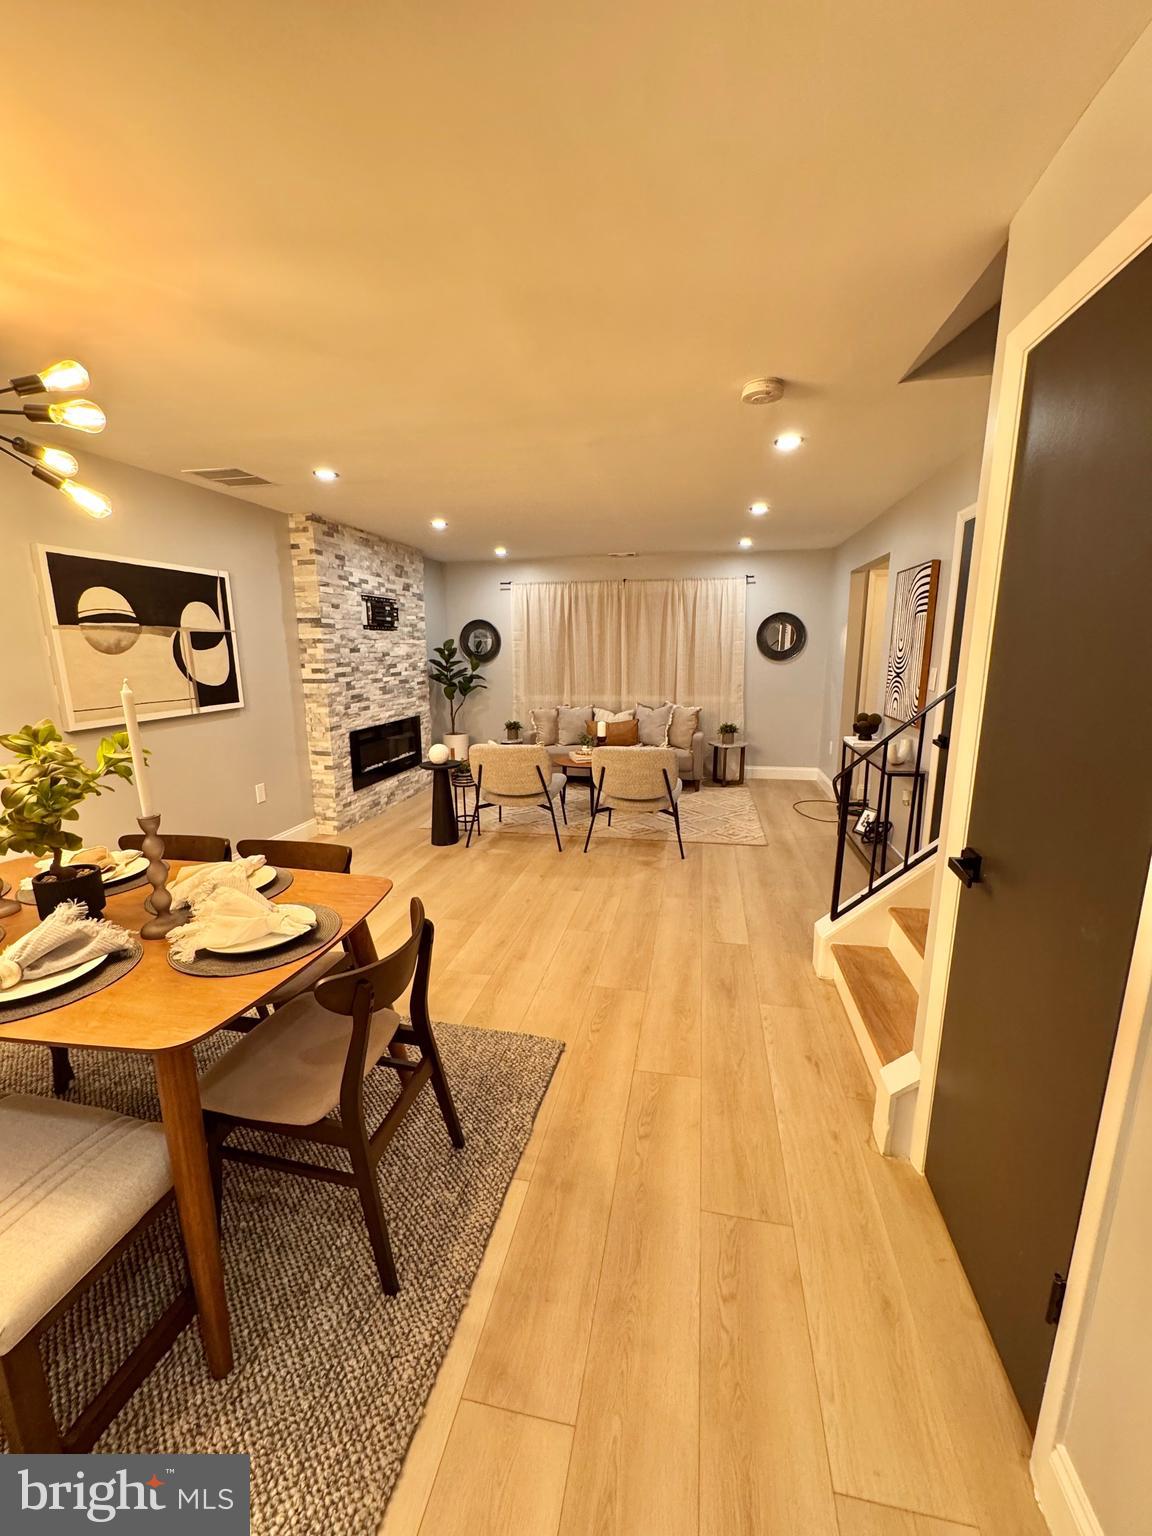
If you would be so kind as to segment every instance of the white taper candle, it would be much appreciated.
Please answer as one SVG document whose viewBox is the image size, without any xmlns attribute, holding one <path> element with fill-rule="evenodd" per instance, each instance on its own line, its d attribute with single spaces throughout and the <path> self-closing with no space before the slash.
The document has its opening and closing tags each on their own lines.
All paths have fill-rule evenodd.
<svg viewBox="0 0 1152 1536">
<path fill-rule="evenodd" d="M 150 817 L 153 812 L 146 760 L 137 717 L 133 692 L 126 677 L 120 695 L 131 754 L 134 780 L 138 795 L 141 818 Z"/>
</svg>

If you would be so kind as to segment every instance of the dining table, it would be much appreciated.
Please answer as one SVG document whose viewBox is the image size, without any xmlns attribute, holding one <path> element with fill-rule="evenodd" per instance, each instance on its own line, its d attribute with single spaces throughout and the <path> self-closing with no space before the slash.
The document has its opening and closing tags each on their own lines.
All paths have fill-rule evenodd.
<svg viewBox="0 0 1152 1536">
<path fill-rule="evenodd" d="M 293 883 L 286 895 L 291 904 L 323 904 L 338 913 L 341 926 L 328 942 L 290 962 L 265 970 L 218 977 L 178 973 L 169 963 L 166 940 L 145 940 L 140 963 L 103 989 L 0 1027 L 0 1042 L 137 1053 L 150 1057 L 170 1159 L 173 1185 L 207 1365 L 215 1378 L 225 1377 L 232 1369 L 233 1355 L 218 1225 L 193 1047 L 259 1005 L 268 995 L 341 942 L 357 966 L 378 958 L 367 920 L 393 888 L 385 877 L 292 870 Z M 137 934 L 150 915 L 144 904 L 152 889 L 145 885 L 118 895 L 112 887 L 106 895 L 106 918 Z M 6 943 L 12 943 L 38 923 L 35 906 L 2 921 Z M 16 889 L 37 867 L 31 859 L 3 861 L 3 873 Z"/>
</svg>

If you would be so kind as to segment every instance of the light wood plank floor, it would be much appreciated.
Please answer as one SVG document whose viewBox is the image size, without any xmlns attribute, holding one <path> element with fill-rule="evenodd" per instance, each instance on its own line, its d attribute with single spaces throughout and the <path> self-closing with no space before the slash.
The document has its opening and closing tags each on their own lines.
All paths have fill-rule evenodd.
<svg viewBox="0 0 1152 1536">
<path fill-rule="evenodd" d="M 472 848 L 431 849 L 424 794 L 349 834 L 358 871 L 388 874 L 397 886 L 374 925 L 381 952 L 404 937 L 409 897 L 421 895 L 438 929 L 431 996 L 435 1018 L 457 1023 L 556 1036 L 567 1045 L 381 1531 L 384 1536 L 509 1536 L 971 1536 L 1044 1536 L 1026 1468 L 1030 1442 L 927 1186 L 907 1167 L 881 1159 L 869 1141 L 870 1086 L 835 991 L 811 973 L 811 923 L 827 908 L 833 832 L 791 809 L 816 792 L 810 782 L 751 785 L 767 836 L 765 847 L 688 846 L 685 862 L 660 843 L 596 842 L 586 857 L 572 836 L 560 856 L 549 838 L 488 829 Z"/>
</svg>

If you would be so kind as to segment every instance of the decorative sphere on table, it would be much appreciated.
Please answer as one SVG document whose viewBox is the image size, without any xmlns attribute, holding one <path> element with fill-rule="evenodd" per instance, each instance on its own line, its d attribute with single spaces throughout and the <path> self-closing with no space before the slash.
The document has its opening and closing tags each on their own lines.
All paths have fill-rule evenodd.
<svg viewBox="0 0 1152 1536">
<path fill-rule="evenodd" d="M 442 764 L 448 762 L 450 758 L 450 753 L 448 748 L 444 745 L 438 743 L 431 746 L 429 750 L 428 757 L 429 761 L 435 764 Z"/>
</svg>

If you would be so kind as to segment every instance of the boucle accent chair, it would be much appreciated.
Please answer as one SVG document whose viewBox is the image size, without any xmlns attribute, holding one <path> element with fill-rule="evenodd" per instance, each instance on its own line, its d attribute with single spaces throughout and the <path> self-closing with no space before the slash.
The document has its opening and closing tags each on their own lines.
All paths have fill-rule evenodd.
<svg viewBox="0 0 1152 1536">
<path fill-rule="evenodd" d="M 617 810 L 628 813 L 643 812 L 666 814 L 674 820 L 681 859 L 685 857 L 678 806 L 683 783 L 677 776 L 677 751 L 671 748 L 607 747 L 592 750 L 590 767 L 595 788 L 595 799 L 584 847 L 587 852 L 598 816 Z"/>
<path fill-rule="evenodd" d="M 464 1137 L 435 1040 L 427 1003 L 434 930 L 417 898 L 410 903 L 411 936 L 390 955 L 359 968 L 335 971 L 317 984 L 315 990 L 280 1007 L 210 1066 L 199 1082 L 217 1189 L 224 1158 L 356 1188 L 359 1195 L 373 1255 L 384 1292 L 395 1295 L 399 1281 L 377 1183 L 377 1164 L 424 1086 L 431 1081 L 452 1145 L 462 1149 Z M 352 1171 L 224 1144 L 238 1126 L 344 1150 Z M 402 1088 L 376 1129 L 368 1131 L 363 1082 L 377 1065 L 396 1071 Z M 392 1006 L 411 984 L 408 1023 L 403 1022 Z M 417 1048 L 420 1058 L 395 1054 L 395 1045 Z"/>
<path fill-rule="evenodd" d="M 87 1452 L 195 1315 L 194 1296 L 188 1284 L 70 1427 L 58 1426 L 39 1351 L 39 1338 L 118 1257 L 172 1200 L 169 1160 L 163 1127 L 92 1106 L 20 1094 L 0 1094 L 0 1417 L 11 1453 Z"/>
<path fill-rule="evenodd" d="M 557 800 L 566 826 L 566 776 L 553 768 L 552 758 L 547 748 L 539 745 L 509 746 L 478 743 L 470 749 L 469 761 L 475 784 L 475 804 L 469 820 L 466 847 L 470 846 L 473 831 L 480 832 L 480 813 L 483 808 L 494 804 L 502 815 L 503 806 L 522 807 L 536 805 L 547 810 L 551 818 L 558 851 L 563 852 L 563 847 L 555 812 Z"/>
</svg>

